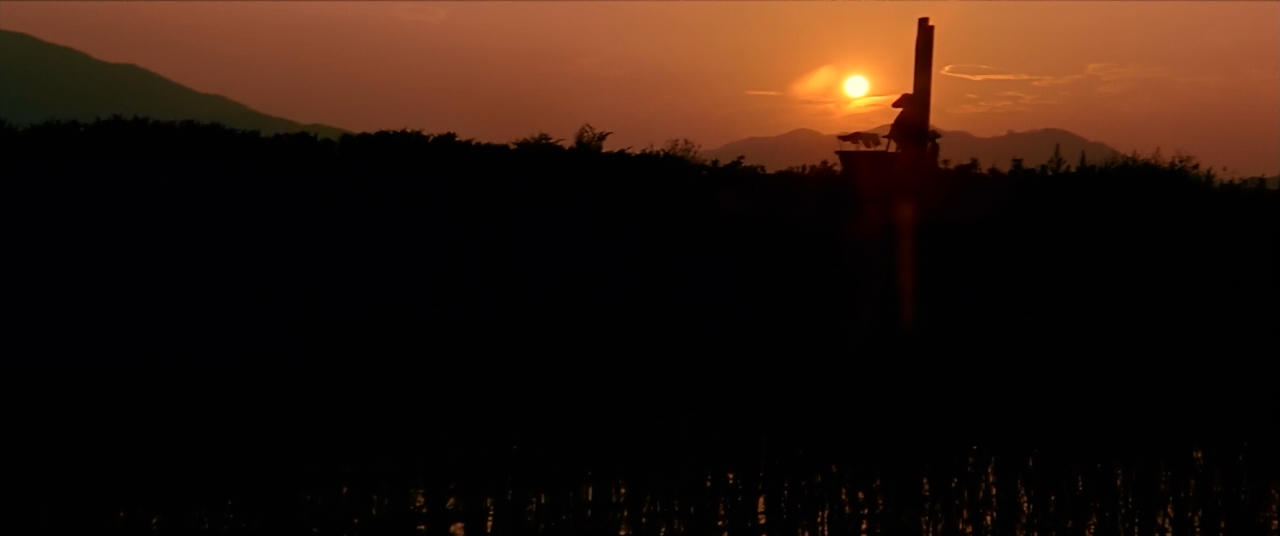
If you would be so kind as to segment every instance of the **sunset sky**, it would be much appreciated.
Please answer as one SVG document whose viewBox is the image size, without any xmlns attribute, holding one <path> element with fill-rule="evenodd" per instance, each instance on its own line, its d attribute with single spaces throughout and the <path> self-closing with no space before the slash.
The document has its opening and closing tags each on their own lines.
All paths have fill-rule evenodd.
<svg viewBox="0 0 1280 536">
<path fill-rule="evenodd" d="M 831 133 L 869 128 L 892 121 L 891 97 L 910 89 L 916 17 L 928 16 L 936 27 L 933 122 L 941 128 L 990 135 L 1047 127 L 1062 128 L 1126 151 L 1187 150 L 1208 164 L 1245 174 L 1280 173 L 1280 2 L 697 2 L 447 2 L 161 2 L 0 2 L 0 26 L 84 51 L 103 60 L 136 64 L 200 91 L 221 94 L 272 115 L 363 131 L 405 127 L 505 142 L 541 131 L 568 138 L 584 122 L 616 133 L 609 147 L 641 146 L 684 137 L 710 148 L 747 136 L 776 135 L 802 126 Z M 868 78 L 872 97 L 851 100 L 840 91 L 845 78 L 856 73 Z"/>
</svg>

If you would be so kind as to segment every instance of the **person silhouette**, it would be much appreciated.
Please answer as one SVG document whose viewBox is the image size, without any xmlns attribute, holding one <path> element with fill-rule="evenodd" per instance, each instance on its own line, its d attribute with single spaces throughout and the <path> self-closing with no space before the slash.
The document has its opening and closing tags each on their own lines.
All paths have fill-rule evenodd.
<svg viewBox="0 0 1280 536">
<path fill-rule="evenodd" d="M 899 152 L 923 151 L 929 143 L 927 135 L 923 135 L 925 128 L 921 128 L 924 121 L 923 112 L 915 96 L 910 93 L 905 93 L 893 102 L 891 106 L 902 110 L 891 124 L 890 131 L 885 137 L 896 144 Z"/>
<path fill-rule="evenodd" d="M 928 128 L 927 119 L 923 107 L 914 94 L 910 93 L 905 93 L 894 102 L 891 106 L 902 110 L 891 125 L 889 133 L 884 137 L 896 144 L 898 152 L 920 155 L 925 159 L 936 164 L 940 155 L 940 150 L 937 141 L 942 135 L 935 130 Z"/>
</svg>

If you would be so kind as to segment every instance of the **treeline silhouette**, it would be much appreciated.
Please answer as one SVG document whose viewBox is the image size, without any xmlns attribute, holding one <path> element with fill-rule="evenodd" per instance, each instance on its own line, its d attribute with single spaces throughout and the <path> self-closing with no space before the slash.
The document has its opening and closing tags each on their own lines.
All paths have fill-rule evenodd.
<svg viewBox="0 0 1280 536">
<path fill-rule="evenodd" d="M 604 151 L 605 133 L 586 128 L 567 144 L 542 135 L 504 145 L 407 131 L 367 133 L 329 141 L 302 134 L 267 137 L 213 125 L 116 118 L 89 124 L 57 123 L 2 129 L 11 233 L 23 302 L 60 311 L 101 303 L 116 308 L 159 306 L 329 311 L 336 314 L 437 315 L 471 319 L 682 315 L 709 318 L 843 319 L 855 308 L 859 268 L 850 253 L 850 221 L 858 209 L 856 193 L 830 164 L 772 172 L 734 162 L 701 162 L 690 144 L 637 151 Z M 1053 325 L 1068 329 L 1112 328 L 1183 333 L 1272 330 L 1278 318 L 1276 193 L 1220 182 L 1188 157 L 1139 158 L 1134 155 L 1096 166 L 1069 166 L 1061 159 L 1038 167 L 982 170 L 974 163 L 948 168 L 933 191 L 919 232 L 920 332 L 999 326 L 1001 334 Z"/>
<path fill-rule="evenodd" d="M 742 162 L 703 162 L 688 141 L 640 150 L 604 150 L 607 133 L 585 126 L 572 141 L 537 135 L 505 145 L 409 131 L 366 133 L 329 141 L 304 134 L 266 136 L 207 124 L 115 118 L 91 123 L 57 122 L 0 130 L 8 348 L 6 397 L 33 483 L 23 505 L 46 529 L 150 531 L 148 515 L 175 532 L 235 528 L 221 502 L 232 498 L 236 516 L 263 519 L 252 531 L 377 533 L 339 519 L 307 521 L 306 496 L 351 502 L 351 518 L 365 524 L 380 499 L 412 530 L 404 475 L 431 474 L 426 530 L 442 535 L 457 521 L 475 535 L 485 499 L 513 490 L 495 511 L 495 530 L 514 534 L 619 532 L 622 515 L 633 533 L 706 532 L 718 519 L 705 507 L 724 497 L 733 534 L 758 531 L 753 494 L 731 494 L 720 473 L 699 489 L 709 469 L 757 474 L 762 459 L 775 460 L 766 493 L 767 534 L 861 534 L 861 517 L 836 513 L 835 476 L 811 477 L 830 468 L 892 471 L 894 506 L 866 532 L 995 533 L 1160 532 L 1155 513 L 1173 496 L 1175 533 L 1187 533 L 1187 499 L 1160 489 L 1158 463 L 1183 464 L 1193 445 L 1221 454 L 1249 443 L 1260 463 L 1200 498 L 1221 506 L 1200 518 L 1201 533 L 1224 519 L 1243 533 L 1265 533 L 1275 451 L 1267 441 L 1274 421 L 1274 336 L 1280 323 L 1280 198 L 1276 191 L 1220 181 L 1189 157 L 1127 156 L 1096 165 L 1069 165 L 1064 155 L 1035 166 L 948 165 L 921 196 L 917 237 L 917 323 L 911 331 L 854 321 L 868 284 L 883 275 L 864 252 L 892 246 L 892 237 L 861 237 L 853 223 L 867 203 L 831 164 L 768 172 Z M 978 475 L 959 462 L 921 463 L 992 445 L 1010 446 L 991 529 L 984 529 Z M 628 478 L 628 511 L 610 502 L 587 518 L 577 494 L 587 470 L 599 477 L 599 502 L 616 478 Z M 343 499 L 326 471 L 342 464 L 373 480 Z M 1031 516 L 1015 525 L 1017 474 L 1036 481 L 1039 469 Z M 1114 469 L 1146 487 L 1122 513 Z M 1066 500 L 1072 467 L 1092 471 L 1086 498 Z M 466 515 L 446 509 L 446 480 L 466 488 Z M 561 520 L 523 502 L 544 485 Z M 109 489 L 69 505 L 64 489 Z M 1061 461 L 1019 472 L 1034 451 Z M 957 501 L 946 474 L 974 490 Z M 1045 513 L 1048 493 L 1075 506 Z M 937 500 L 916 496 L 926 475 Z M 1102 451 L 1091 470 L 1078 449 Z M 870 495 L 870 472 L 850 486 Z M 649 518 L 641 492 L 658 498 Z M 1235 472 L 1224 453 L 1211 464 Z M 533 477 L 508 485 L 510 470 Z"/>
</svg>

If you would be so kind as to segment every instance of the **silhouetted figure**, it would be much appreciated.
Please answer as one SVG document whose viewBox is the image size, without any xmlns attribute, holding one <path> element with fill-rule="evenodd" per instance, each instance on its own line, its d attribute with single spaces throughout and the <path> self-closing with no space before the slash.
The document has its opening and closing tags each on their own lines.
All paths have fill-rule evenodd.
<svg viewBox="0 0 1280 536">
<path fill-rule="evenodd" d="M 942 135 L 937 131 L 926 127 L 927 118 L 917 98 L 911 93 L 905 93 L 892 103 L 892 107 L 902 110 L 891 125 L 889 133 L 885 135 L 886 139 L 896 142 L 899 152 L 922 152 L 929 155 L 933 161 L 937 160 L 939 149 L 937 141 Z"/>
<path fill-rule="evenodd" d="M 897 144 L 899 152 L 905 152 L 922 151 L 929 142 L 921 127 L 925 120 L 922 110 L 913 94 L 905 93 L 892 103 L 891 107 L 902 110 L 894 120 L 886 137 Z"/>
</svg>

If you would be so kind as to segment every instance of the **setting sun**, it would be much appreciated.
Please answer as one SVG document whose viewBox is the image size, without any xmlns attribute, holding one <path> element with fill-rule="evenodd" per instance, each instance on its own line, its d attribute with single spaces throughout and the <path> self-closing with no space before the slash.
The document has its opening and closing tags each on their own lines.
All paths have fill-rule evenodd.
<svg viewBox="0 0 1280 536">
<path fill-rule="evenodd" d="M 869 83 L 865 77 L 858 75 L 854 75 L 846 79 L 843 86 L 845 92 L 849 97 L 858 98 L 865 96 L 868 92 L 869 88 Z"/>
</svg>

